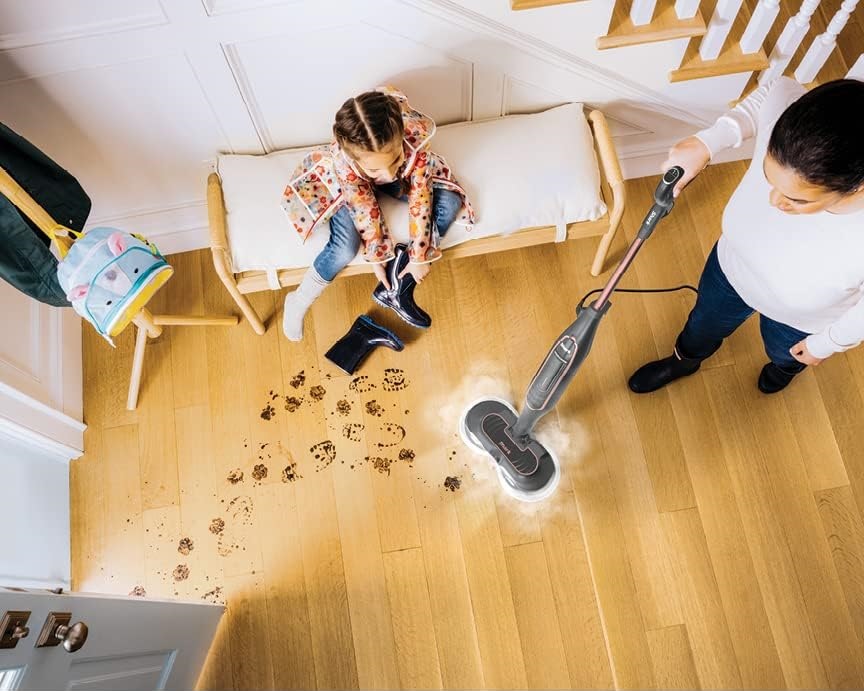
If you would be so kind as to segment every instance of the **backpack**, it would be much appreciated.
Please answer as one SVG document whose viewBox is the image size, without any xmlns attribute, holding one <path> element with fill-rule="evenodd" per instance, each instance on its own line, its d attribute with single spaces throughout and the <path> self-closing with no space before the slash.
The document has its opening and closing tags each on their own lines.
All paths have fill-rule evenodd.
<svg viewBox="0 0 864 691">
<path fill-rule="evenodd" d="M 154 245 L 142 237 L 112 228 L 98 227 L 78 236 L 58 265 L 58 279 L 75 311 L 90 323 L 113 346 L 113 338 L 125 328 L 148 302 L 159 288 L 172 276 L 173 270 Z"/>
</svg>

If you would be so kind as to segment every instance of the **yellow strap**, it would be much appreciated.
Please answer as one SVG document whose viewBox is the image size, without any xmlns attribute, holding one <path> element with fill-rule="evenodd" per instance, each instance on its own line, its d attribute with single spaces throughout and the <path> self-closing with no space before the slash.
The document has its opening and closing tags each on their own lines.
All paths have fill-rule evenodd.
<svg viewBox="0 0 864 691">
<path fill-rule="evenodd" d="M 0 194 L 6 197 L 24 214 L 40 228 L 56 245 L 61 258 L 65 256 L 75 238 L 80 234 L 58 223 L 11 177 L 6 170 L 0 167 Z"/>
</svg>

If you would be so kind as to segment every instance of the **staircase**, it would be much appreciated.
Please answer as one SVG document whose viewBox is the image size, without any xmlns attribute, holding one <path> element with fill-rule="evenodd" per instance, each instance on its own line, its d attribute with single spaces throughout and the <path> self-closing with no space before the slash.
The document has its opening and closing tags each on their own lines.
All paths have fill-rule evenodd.
<svg viewBox="0 0 864 691">
<path fill-rule="evenodd" d="M 615 0 L 607 33 L 597 38 L 596 48 L 603 51 L 685 38 L 689 39 L 678 64 L 670 69 L 668 77 L 670 83 L 709 79 L 729 75 L 751 74 L 742 91 L 733 98 L 733 102 L 744 97 L 761 83 L 782 74 L 792 77 L 808 87 L 846 76 L 864 79 L 864 0 L 747 0 Z M 589 4 L 593 0 L 510 0 L 512 10 L 528 10 L 539 12 L 545 6 L 568 4 Z"/>
</svg>

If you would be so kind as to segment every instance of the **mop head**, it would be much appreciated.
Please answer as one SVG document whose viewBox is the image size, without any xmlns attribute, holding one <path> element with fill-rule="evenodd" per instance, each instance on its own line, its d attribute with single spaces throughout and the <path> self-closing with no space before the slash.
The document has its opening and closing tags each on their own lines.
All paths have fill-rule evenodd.
<svg viewBox="0 0 864 691">
<path fill-rule="evenodd" d="M 516 499 L 527 502 L 536 502 L 544 500 L 553 494 L 560 480 L 560 466 L 556 456 L 531 435 L 525 440 L 516 440 L 510 435 L 510 431 L 517 418 L 516 410 L 507 402 L 498 398 L 485 398 L 474 402 L 464 412 L 460 421 L 460 434 L 465 444 L 474 451 L 489 458 L 495 463 L 500 483 L 505 492 Z"/>
</svg>

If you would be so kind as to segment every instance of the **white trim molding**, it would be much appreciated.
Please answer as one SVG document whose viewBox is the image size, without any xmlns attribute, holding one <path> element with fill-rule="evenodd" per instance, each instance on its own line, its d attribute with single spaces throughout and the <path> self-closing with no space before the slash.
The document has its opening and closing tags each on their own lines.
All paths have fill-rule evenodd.
<svg viewBox="0 0 864 691">
<path fill-rule="evenodd" d="M 135 15 L 43 31 L 8 33 L 0 34 L 0 52 L 4 51 L 74 40 L 85 39 L 102 35 L 136 30 L 168 24 L 168 20 L 160 4 L 160 12 Z"/>
<path fill-rule="evenodd" d="M 83 452 L 83 433 L 86 428 L 85 424 L 7 385 L 0 382 L 0 434 L 39 449 L 60 460 L 68 462 L 81 456 Z"/>
</svg>

